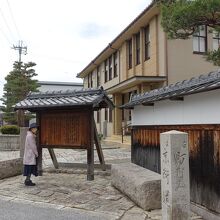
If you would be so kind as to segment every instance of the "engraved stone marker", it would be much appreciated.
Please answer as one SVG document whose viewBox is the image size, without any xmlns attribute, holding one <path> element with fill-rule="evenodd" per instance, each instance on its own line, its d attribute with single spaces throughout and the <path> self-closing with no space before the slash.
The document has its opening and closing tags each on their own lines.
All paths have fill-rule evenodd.
<svg viewBox="0 0 220 220">
<path fill-rule="evenodd" d="M 190 219 L 190 197 L 189 174 L 189 164 L 188 141 L 188 134 L 183 132 L 175 131 L 170 131 L 160 134 L 161 152 L 161 184 L 162 208 L 162 220 L 186 220 Z"/>
</svg>

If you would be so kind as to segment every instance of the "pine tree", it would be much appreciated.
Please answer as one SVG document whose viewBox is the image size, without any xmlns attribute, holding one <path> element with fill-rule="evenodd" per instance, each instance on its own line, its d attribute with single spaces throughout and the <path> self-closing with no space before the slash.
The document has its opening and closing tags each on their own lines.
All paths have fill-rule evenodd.
<svg viewBox="0 0 220 220">
<path fill-rule="evenodd" d="M 19 119 L 17 116 L 16 112 L 14 112 L 13 105 L 22 100 L 27 96 L 30 91 L 37 91 L 38 86 L 37 81 L 32 78 L 38 75 L 37 74 L 33 68 L 36 64 L 32 62 L 25 63 L 21 62 L 14 62 L 13 66 L 13 70 L 9 72 L 9 74 L 5 77 L 6 83 L 4 86 L 4 92 L 3 97 L 1 100 L 3 101 L 3 105 L 5 106 L 3 110 L 4 112 L 4 117 L 3 115 L 4 120 L 10 124 L 17 124 Z M 20 119 L 25 116 L 21 113 L 20 115 Z"/>
<path fill-rule="evenodd" d="M 197 31 L 199 26 L 204 25 L 208 26 L 212 30 L 220 32 L 220 0 L 153 0 L 158 3 L 160 7 L 162 16 L 162 20 L 161 24 L 162 24 L 164 30 L 167 34 L 170 39 L 187 39 Z M 207 60 L 211 62 L 215 65 L 220 66 L 220 48 L 213 51 L 209 51 L 207 54 Z"/>
</svg>

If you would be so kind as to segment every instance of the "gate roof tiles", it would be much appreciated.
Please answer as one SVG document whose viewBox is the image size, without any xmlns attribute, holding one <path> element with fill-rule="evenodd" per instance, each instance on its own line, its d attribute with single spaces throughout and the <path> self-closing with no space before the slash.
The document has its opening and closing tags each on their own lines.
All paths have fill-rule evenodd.
<svg viewBox="0 0 220 220">
<path fill-rule="evenodd" d="M 60 107 L 74 107 L 87 106 L 91 106 L 94 108 L 113 107 L 113 103 L 112 102 L 105 92 L 102 87 L 99 89 L 93 89 L 71 90 L 64 91 L 42 92 L 33 92 L 29 93 L 25 99 L 17 103 L 14 107 L 15 110 L 21 109 L 33 111 L 36 111 L 40 109 L 44 109 Z"/>
</svg>

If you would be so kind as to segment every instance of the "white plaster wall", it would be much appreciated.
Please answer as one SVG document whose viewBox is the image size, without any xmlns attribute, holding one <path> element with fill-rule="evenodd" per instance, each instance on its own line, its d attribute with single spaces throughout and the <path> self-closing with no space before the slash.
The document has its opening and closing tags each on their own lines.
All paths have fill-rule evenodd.
<svg viewBox="0 0 220 220">
<path fill-rule="evenodd" d="M 66 85 L 48 85 L 42 84 L 44 85 L 39 85 L 41 86 L 37 89 L 41 92 L 52 91 L 57 91 L 64 90 L 62 91 L 71 90 L 81 90 L 83 88 L 83 84 L 82 86 Z"/>
<path fill-rule="evenodd" d="M 220 90 L 216 90 L 192 95 L 184 97 L 184 101 L 173 101 L 167 100 L 156 102 L 154 106 L 144 106 L 140 105 L 136 106 L 132 112 L 132 125 L 167 125 L 190 124 L 220 124 Z"/>
</svg>

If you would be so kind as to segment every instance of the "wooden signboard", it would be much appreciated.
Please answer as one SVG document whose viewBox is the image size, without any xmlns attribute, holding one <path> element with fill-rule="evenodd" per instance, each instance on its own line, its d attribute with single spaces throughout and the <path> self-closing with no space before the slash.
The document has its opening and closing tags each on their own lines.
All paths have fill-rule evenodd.
<svg viewBox="0 0 220 220">
<path fill-rule="evenodd" d="M 55 111 L 45 112 L 41 113 L 40 122 L 41 126 L 40 135 L 40 146 L 48 148 L 79 148 L 86 149 L 90 146 L 91 138 L 91 112 L 89 115 L 89 111 L 85 111 L 81 110 L 82 111 Z"/>
</svg>

